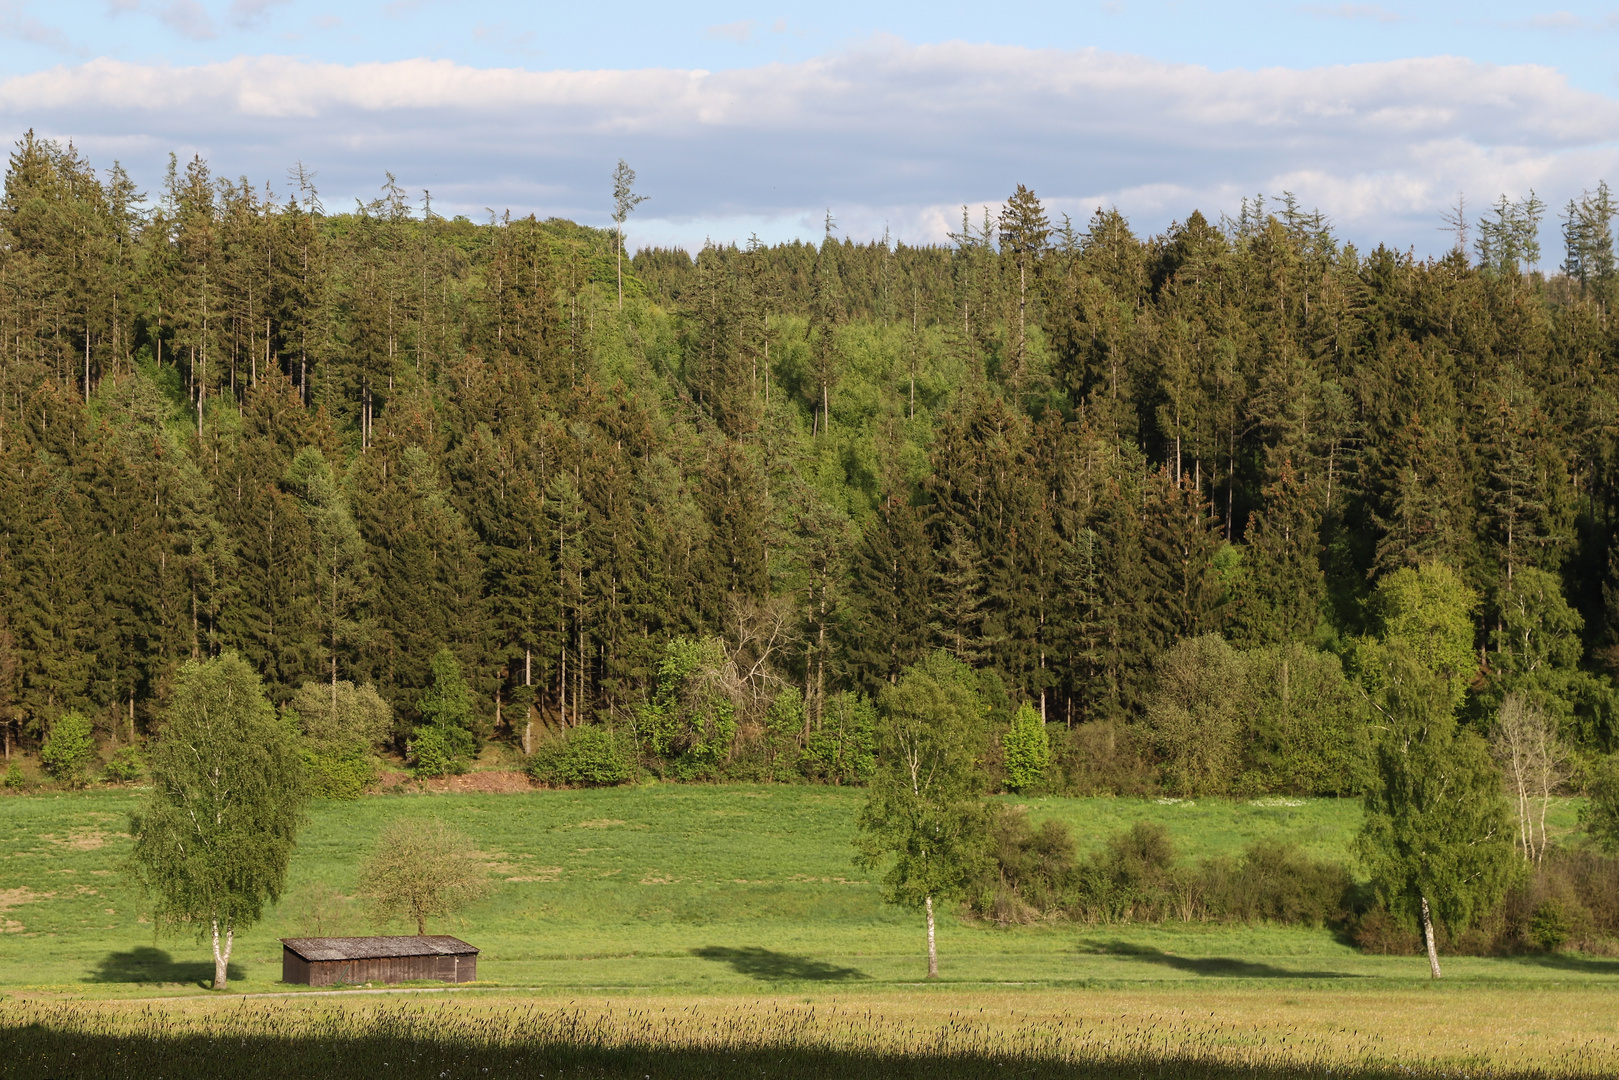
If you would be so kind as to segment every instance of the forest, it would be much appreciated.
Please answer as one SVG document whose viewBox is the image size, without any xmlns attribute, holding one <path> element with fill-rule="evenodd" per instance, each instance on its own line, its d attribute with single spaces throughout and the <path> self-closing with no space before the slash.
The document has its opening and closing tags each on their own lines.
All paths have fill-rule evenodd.
<svg viewBox="0 0 1619 1080">
<path fill-rule="evenodd" d="M 1116 210 L 1057 220 L 1021 185 L 1001 207 L 967 210 L 947 246 L 849 241 L 828 212 L 823 241 L 620 252 L 620 232 L 534 217 L 446 218 L 388 178 L 372 202 L 329 209 L 301 166 L 281 193 L 175 160 L 157 193 L 31 132 L 12 153 L 0 208 L 0 709 L 6 755 L 37 750 L 69 716 L 108 749 L 139 744 L 154 728 L 184 662 L 234 652 L 256 669 L 276 706 L 305 716 L 352 702 L 375 741 L 423 770 L 453 769 L 480 740 L 504 741 L 588 778 L 593 753 L 669 778 L 862 781 L 873 767 L 872 701 L 905 670 L 941 650 L 975 670 L 1000 732 L 1033 712 L 1051 742 L 1051 766 L 1032 780 L 1001 737 L 989 741 L 993 782 L 1071 792 L 1357 794 L 1368 786 L 1380 641 L 1436 642 L 1465 727 L 1488 734 L 1508 709 L 1547 717 L 1576 767 L 1614 751 L 1619 660 L 1619 366 L 1611 198 L 1602 184 L 1555 215 L 1561 259 L 1541 258 L 1542 204 L 1502 199 L 1477 220 L 1455 215 L 1455 247 L 1441 259 L 1350 245 L 1291 196 L 1246 199 L 1233 216 L 1192 212 L 1158 236 L 1138 236 Z"/>
</svg>

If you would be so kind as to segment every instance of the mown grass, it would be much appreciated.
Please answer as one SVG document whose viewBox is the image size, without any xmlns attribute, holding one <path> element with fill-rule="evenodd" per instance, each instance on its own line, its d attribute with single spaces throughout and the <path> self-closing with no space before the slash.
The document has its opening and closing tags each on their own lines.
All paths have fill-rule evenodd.
<svg viewBox="0 0 1619 1080">
<path fill-rule="evenodd" d="M 508 996 L 414 1001 L 301 997 L 271 1001 L 169 1000 L 160 1004 L 15 1001 L 0 1012 L 0 1077 L 313 1077 L 483 1078 L 513 1076 L 664 1078 L 703 1077 L 983 1077 L 987 1076 L 1223 1078 L 1338 1077 L 1591 1077 L 1612 1075 L 1619 1063 L 1607 993 L 1547 990 L 1531 993 L 1459 987 L 1385 993 L 1323 991 L 1294 997 L 1259 991 L 1212 990 L 1188 1001 L 1184 993 L 863 995 L 782 999 L 649 998 L 521 1000 Z"/>
<path fill-rule="evenodd" d="M 795 988 L 866 992 L 916 983 L 922 973 L 920 919 L 882 904 L 871 875 L 851 864 L 852 820 L 862 792 L 822 787 L 657 785 L 625 789 L 486 795 L 397 795 L 315 805 L 293 862 L 287 898 L 237 943 L 233 989 L 278 990 L 281 936 L 374 932 L 352 895 L 360 861 L 384 823 L 402 814 L 437 816 L 469 832 L 489 856 L 499 887 L 487 901 L 429 929 L 458 934 L 481 947 L 480 978 L 491 983 L 571 992 L 749 994 Z M 212 971 L 206 948 L 189 940 L 155 939 L 118 872 L 129 845 L 123 830 L 136 793 L 104 791 L 0 799 L 0 988 L 51 988 L 76 995 L 118 996 L 198 992 Z M 1426 980 L 1426 964 L 1419 959 L 1362 955 L 1328 931 L 1225 925 L 991 927 L 946 917 L 940 925 L 944 988 L 1220 986 L 1408 986 Z M 1187 858 L 1235 852 L 1255 838 L 1278 835 L 1297 840 L 1316 856 L 1345 858 L 1360 817 L 1356 803 L 1336 800 L 1197 801 L 1024 799 L 1034 817 L 1061 816 L 1087 846 L 1139 819 L 1163 821 Z M 1509 960 L 1449 959 L 1447 978 L 1494 985 L 1547 986 L 1591 984 L 1612 977 L 1615 961 L 1553 955 Z M 1573 807 L 1563 803 L 1555 815 L 1560 828 L 1572 827 Z"/>
</svg>

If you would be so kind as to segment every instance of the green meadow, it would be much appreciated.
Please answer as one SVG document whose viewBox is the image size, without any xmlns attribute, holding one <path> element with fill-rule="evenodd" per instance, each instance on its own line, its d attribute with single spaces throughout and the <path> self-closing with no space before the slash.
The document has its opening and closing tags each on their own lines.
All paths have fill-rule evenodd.
<svg viewBox="0 0 1619 1080">
<path fill-rule="evenodd" d="M 314 805 L 292 864 L 287 895 L 235 946 L 233 991 L 281 991 L 279 937 L 377 932 L 353 894 L 359 865 L 382 825 L 398 815 L 436 816 L 470 833 L 486 854 L 498 886 L 490 898 L 428 930 L 456 934 L 481 947 L 480 982 L 557 993 L 747 994 L 798 987 L 871 992 L 920 984 L 924 941 L 920 916 L 882 904 L 873 876 L 852 864 L 852 823 L 862 792 L 831 787 L 652 785 L 608 790 L 386 795 Z M 199 994 L 212 968 L 207 948 L 191 938 L 156 938 L 122 876 L 127 820 L 139 793 L 126 789 L 0 798 L 0 988 L 112 997 Z M 1275 985 L 1422 986 L 1427 966 L 1420 958 L 1363 955 L 1328 930 L 1213 924 L 997 927 L 946 916 L 941 927 L 942 989 Z M 1316 856 L 1346 859 L 1360 816 L 1357 802 L 1331 799 L 1163 800 L 1037 798 L 1023 801 L 1035 819 L 1051 816 L 1069 822 L 1084 848 L 1140 819 L 1165 823 L 1185 859 L 1234 853 L 1261 836 L 1290 837 Z M 1551 956 L 1507 959 L 1449 958 L 1446 981 L 1536 985 L 1606 984 L 1619 963 L 1594 957 Z M 1573 828 L 1575 807 L 1564 801 L 1554 810 L 1557 830 Z"/>
</svg>

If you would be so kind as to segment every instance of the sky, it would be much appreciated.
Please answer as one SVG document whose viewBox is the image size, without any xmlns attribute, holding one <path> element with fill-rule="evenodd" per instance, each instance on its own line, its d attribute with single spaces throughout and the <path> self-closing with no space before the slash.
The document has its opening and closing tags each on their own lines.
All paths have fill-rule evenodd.
<svg viewBox="0 0 1619 1080">
<path fill-rule="evenodd" d="M 904 2 L 556 4 L 413 0 L 350 4 L 313 0 L 0 0 L 0 135 L 12 141 L 27 129 L 76 144 L 97 167 L 120 161 L 145 190 L 156 191 L 170 154 L 205 157 L 215 173 L 287 194 L 289 169 L 302 161 L 330 210 L 375 197 L 387 174 L 439 212 L 483 220 L 507 210 L 606 225 L 611 211 L 611 170 L 620 157 L 635 167 L 643 202 L 627 226 L 632 246 L 819 237 L 829 210 L 841 236 L 941 243 L 967 207 L 975 220 L 1021 183 L 1080 225 L 1098 206 L 1117 206 L 1140 233 L 1158 232 L 1193 211 L 1235 215 L 1243 196 L 1292 194 L 1328 215 L 1340 237 L 1366 248 L 1383 241 L 1423 256 L 1449 247 L 1440 216 L 1462 196 L 1473 217 L 1500 196 L 1540 195 L 1554 210 L 1604 178 L 1619 183 L 1619 5 L 1474 2 L 1306 3 L 1095 0 L 1009 5 Z M 1551 264 L 1561 251 L 1550 219 L 1541 236 Z"/>
</svg>

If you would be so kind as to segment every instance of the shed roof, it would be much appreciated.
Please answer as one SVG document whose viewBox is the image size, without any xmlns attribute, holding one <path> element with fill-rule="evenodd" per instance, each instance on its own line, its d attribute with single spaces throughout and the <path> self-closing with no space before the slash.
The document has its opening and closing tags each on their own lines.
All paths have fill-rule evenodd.
<svg viewBox="0 0 1619 1080">
<path fill-rule="evenodd" d="M 440 935 L 418 936 L 337 937 L 281 939 L 284 946 L 307 961 L 353 960 L 379 958 L 478 954 L 478 949 L 455 937 Z"/>
</svg>

